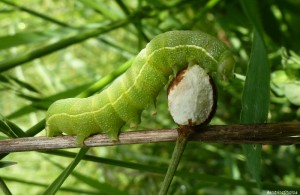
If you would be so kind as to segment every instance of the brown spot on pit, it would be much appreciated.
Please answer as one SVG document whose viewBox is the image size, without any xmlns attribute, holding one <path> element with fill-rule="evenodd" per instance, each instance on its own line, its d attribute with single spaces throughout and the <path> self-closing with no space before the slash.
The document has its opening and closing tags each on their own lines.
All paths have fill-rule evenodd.
<svg viewBox="0 0 300 195">
<path fill-rule="evenodd" d="M 188 119 L 188 122 L 189 126 L 193 126 L 193 124 L 192 119 Z"/>
<path fill-rule="evenodd" d="M 180 82 L 184 77 L 185 72 L 187 71 L 188 67 L 184 69 L 179 72 L 176 76 L 171 82 L 168 87 L 167 92 L 168 95 L 169 93 L 174 87 L 180 83 Z"/>
</svg>

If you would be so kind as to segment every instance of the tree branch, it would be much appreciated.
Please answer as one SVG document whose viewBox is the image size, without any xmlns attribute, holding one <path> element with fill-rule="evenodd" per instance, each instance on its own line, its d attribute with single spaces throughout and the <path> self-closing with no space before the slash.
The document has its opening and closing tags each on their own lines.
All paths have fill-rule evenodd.
<svg viewBox="0 0 300 195">
<path fill-rule="evenodd" d="M 300 123 L 279 123 L 275 124 L 240 125 L 215 125 L 203 127 L 199 127 L 197 133 L 190 136 L 190 141 L 215 143 L 232 144 L 269 144 L 273 145 L 280 144 L 278 145 L 300 144 Z M 86 139 L 84 143 L 85 147 L 108 146 L 114 145 L 135 144 L 162 142 L 174 142 L 177 137 L 177 129 L 164 129 L 160 130 L 141 130 L 124 132 L 120 134 L 118 142 L 111 142 L 105 134 L 97 134 Z M 68 148 L 74 148 L 78 147 L 75 142 L 76 136 L 59 136 L 57 137 L 34 137 L 10 139 L 0 140 L 0 153 L 45 150 Z"/>
</svg>

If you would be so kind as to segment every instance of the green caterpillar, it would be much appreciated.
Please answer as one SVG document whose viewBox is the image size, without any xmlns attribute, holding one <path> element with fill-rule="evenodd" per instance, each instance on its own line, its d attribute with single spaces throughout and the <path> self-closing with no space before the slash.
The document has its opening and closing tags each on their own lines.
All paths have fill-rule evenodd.
<svg viewBox="0 0 300 195">
<path fill-rule="evenodd" d="M 232 76 L 235 63 L 233 56 L 223 43 L 212 36 L 202 32 L 196 31 L 170 31 L 157 36 L 149 42 L 146 46 L 137 56 L 133 64 L 123 75 L 118 78 L 108 87 L 98 94 L 87 98 L 72 98 L 55 101 L 49 108 L 46 114 L 46 128 L 47 136 L 56 136 L 63 133 L 71 135 L 77 135 L 76 142 L 80 145 L 90 135 L 98 133 L 106 133 L 111 140 L 118 140 L 119 129 L 126 123 L 135 126 L 140 123 L 140 116 L 142 111 L 149 105 L 154 105 L 157 96 L 159 92 L 168 82 L 170 76 L 189 65 L 198 64 L 210 74 L 215 74 L 223 79 L 226 79 Z"/>
</svg>

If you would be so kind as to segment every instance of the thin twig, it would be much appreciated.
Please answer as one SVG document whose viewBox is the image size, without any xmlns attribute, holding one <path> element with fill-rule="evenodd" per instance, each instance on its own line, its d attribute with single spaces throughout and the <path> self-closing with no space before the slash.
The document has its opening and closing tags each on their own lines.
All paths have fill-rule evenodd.
<svg viewBox="0 0 300 195">
<path fill-rule="evenodd" d="M 184 151 L 186 146 L 188 142 L 189 137 L 194 133 L 194 129 L 186 126 L 181 126 L 183 127 L 178 128 L 178 135 L 171 159 L 169 165 L 168 169 L 166 173 L 162 184 L 159 193 L 159 195 L 166 195 L 168 192 L 170 186 L 175 175 L 177 168 L 179 164 Z"/>
<path fill-rule="evenodd" d="M 240 125 L 215 125 L 204 127 L 199 131 L 191 136 L 189 140 L 199 142 L 219 143 L 228 144 L 263 144 L 278 145 L 300 144 L 300 123 L 279 123 L 275 124 Z M 116 145 L 133 144 L 164 142 L 175 142 L 178 134 L 176 129 L 163 129 L 161 130 L 146 130 L 128 131 L 120 134 L 119 141 L 115 142 L 110 141 L 106 135 L 100 134 L 92 136 L 85 140 L 85 147 L 108 146 Z M 74 148 L 78 147 L 75 142 L 76 136 L 59 136 L 50 138 L 46 137 L 34 137 L 10 139 L 0 140 L 0 153 L 28 151 L 46 150 L 68 148 Z"/>
</svg>

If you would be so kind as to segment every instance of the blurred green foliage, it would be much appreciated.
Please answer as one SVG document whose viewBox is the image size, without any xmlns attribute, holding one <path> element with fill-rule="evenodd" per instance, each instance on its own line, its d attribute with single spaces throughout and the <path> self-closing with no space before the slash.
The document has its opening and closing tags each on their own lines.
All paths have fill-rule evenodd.
<svg viewBox="0 0 300 195">
<path fill-rule="evenodd" d="M 244 86 L 243 75 L 246 75 L 252 47 L 253 26 L 244 12 L 239 1 L 222 0 L 164 0 L 135 0 L 131 1 L 113 0 L 83 0 L 61 1 L 39 0 L 0 0 L 0 135 L 1 139 L 20 137 L 37 134 L 44 135 L 42 123 L 37 123 L 43 119 L 46 109 L 55 100 L 68 97 L 74 97 L 136 55 L 156 35 L 166 31 L 183 29 L 203 31 L 215 36 L 228 45 L 237 60 L 236 69 L 237 78 L 228 83 L 218 82 L 218 108 L 212 124 L 230 124 L 239 123 L 242 106 L 242 94 Z M 299 172 L 300 154 L 298 146 L 262 146 L 261 190 L 257 189 L 247 169 L 241 146 L 231 145 L 189 143 L 181 161 L 178 171 L 170 190 L 170 194 L 258 194 L 265 193 L 269 190 L 299 190 L 300 181 Z M 90 149 L 87 156 L 79 164 L 75 170 L 67 179 L 57 194 L 156 194 L 160 186 L 174 146 L 168 142 L 157 144 L 144 144 Z M 270 66 L 270 102 L 267 122 L 279 122 L 298 121 L 300 117 L 300 19 L 300 2 L 296 0 L 257 1 L 259 10 L 256 16 L 262 25 L 262 31 Z M 4 193 L 23 194 L 42 194 L 61 172 L 69 165 L 77 150 L 64 150 L 45 153 L 32 152 L 16 153 L 6 155 L 0 154 L 5 161 L 13 161 L 19 164 L 1 168 L 0 179 L 0 186 Z M 146 110 L 142 115 L 142 122 L 138 129 L 176 128 L 167 110 L 165 88 L 157 99 L 156 117 L 152 115 L 152 110 Z"/>
</svg>

